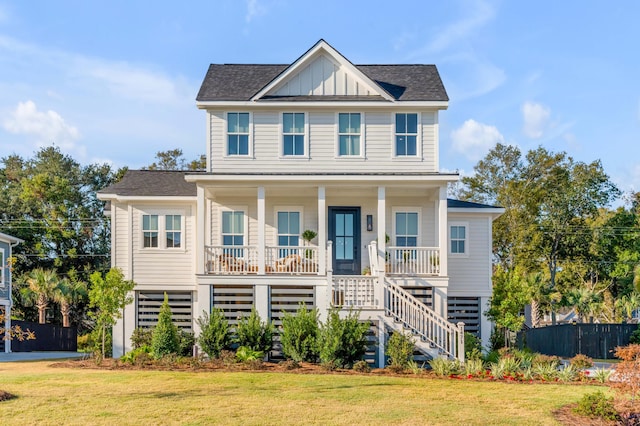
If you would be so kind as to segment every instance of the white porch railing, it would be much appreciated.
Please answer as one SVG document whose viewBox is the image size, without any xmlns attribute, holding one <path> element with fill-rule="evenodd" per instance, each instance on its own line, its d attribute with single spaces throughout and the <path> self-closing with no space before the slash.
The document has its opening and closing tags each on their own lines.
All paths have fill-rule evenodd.
<svg viewBox="0 0 640 426">
<path fill-rule="evenodd" d="M 331 296 L 331 305 L 346 308 L 377 308 L 379 305 L 375 299 L 374 291 L 378 281 L 377 277 L 373 276 L 366 276 L 351 275 L 347 276 L 333 276 L 333 286 Z"/>
<path fill-rule="evenodd" d="M 384 285 L 385 305 L 385 313 L 434 347 L 438 349 L 441 353 L 464 362 L 464 323 L 453 324 L 419 301 L 401 287 L 386 281 Z"/>
<path fill-rule="evenodd" d="M 386 260 L 386 271 L 388 275 L 439 275 L 440 271 L 440 250 L 436 247 L 403 247 L 391 246 L 387 247 Z"/>
<path fill-rule="evenodd" d="M 318 247 L 306 246 L 276 246 L 274 247 L 266 247 L 265 260 L 265 272 L 269 274 L 271 273 L 312 274 L 319 274 L 319 251 Z"/>
<path fill-rule="evenodd" d="M 258 272 L 258 254 L 257 247 L 253 246 L 205 246 L 205 272 L 209 274 L 231 274 L 235 275 L 248 274 L 254 274 Z"/>
<path fill-rule="evenodd" d="M 376 241 L 374 241 L 369 245 L 367 246 L 369 259 L 370 271 L 372 275 L 377 276 L 379 271 L 380 271 L 379 267 L 378 256 L 378 250 Z"/>
</svg>

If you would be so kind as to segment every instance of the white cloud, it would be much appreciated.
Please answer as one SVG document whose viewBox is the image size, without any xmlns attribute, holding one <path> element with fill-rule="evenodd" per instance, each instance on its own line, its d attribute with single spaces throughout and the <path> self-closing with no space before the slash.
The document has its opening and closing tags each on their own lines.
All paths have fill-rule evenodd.
<svg viewBox="0 0 640 426">
<path fill-rule="evenodd" d="M 494 18 L 495 12 L 492 6 L 484 1 L 477 1 L 472 3 L 466 16 L 450 24 L 444 28 L 438 30 L 437 34 L 428 46 L 429 52 L 440 52 L 450 47 L 457 42 L 468 40 L 471 35 L 476 31 Z M 465 6 L 470 5 L 466 1 Z"/>
<path fill-rule="evenodd" d="M 52 110 L 44 112 L 38 110 L 36 104 L 30 100 L 25 102 L 20 102 L 12 113 L 10 113 L 8 118 L 3 121 L 3 128 L 10 133 L 35 136 L 36 140 L 39 145 L 47 145 L 53 143 L 67 149 L 72 149 L 75 145 L 75 141 L 80 138 L 80 134 L 77 128 L 66 123 L 60 114 Z"/>
<path fill-rule="evenodd" d="M 459 128 L 452 131 L 451 136 L 452 146 L 455 151 L 463 155 L 472 161 L 477 161 L 484 157 L 489 150 L 498 143 L 504 143 L 504 137 L 495 126 L 488 125 L 469 119 Z"/>
<path fill-rule="evenodd" d="M 524 123 L 523 131 L 527 137 L 534 139 L 538 139 L 542 137 L 548 126 L 550 117 L 550 109 L 541 104 L 532 102 L 525 102 L 522 107 L 522 111 Z"/>
<path fill-rule="evenodd" d="M 246 23 L 250 23 L 254 18 L 264 15 L 267 11 L 265 5 L 261 4 L 259 0 L 247 0 L 247 12 L 245 16 Z"/>
</svg>

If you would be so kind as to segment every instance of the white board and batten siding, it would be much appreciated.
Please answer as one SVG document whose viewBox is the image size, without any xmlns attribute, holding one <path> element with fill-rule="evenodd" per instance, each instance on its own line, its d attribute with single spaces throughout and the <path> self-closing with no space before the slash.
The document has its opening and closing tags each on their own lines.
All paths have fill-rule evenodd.
<svg viewBox="0 0 640 426">
<path fill-rule="evenodd" d="M 483 215 L 469 215 L 449 213 L 448 218 L 449 225 L 458 223 L 463 224 L 468 224 L 467 231 L 467 255 L 449 254 L 448 264 L 449 280 L 448 296 L 490 296 L 492 291 L 492 284 L 491 280 L 492 272 L 491 217 Z"/>
<path fill-rule="evenodd" d="M 208 110 L 211 170 L 217 173 L 232 172 L 254 172 L 258 170 L 265 173 L 280 173 L 305 171 L 313 173 L 336 172 L 437 172 L 437 135 L 438 129 L 437 110 L 403 110 L 398 112 L 418 112 L 421 118 L 418 137 L 421 150 L 418 156 L 407 158 L 394 158 L 395 130 L 394 111 L 369 110 L 360 108 L 333 110 L 325 109 L 304 110 L 294 104 L 291 109 L 257 110 L 238 109 L 230 112 L 250 112 L 250 156 L 226 156 L 226 111 Z M 309 151 L 301 158 L 282 157 L 281 116 L 283 112 L 306 112 L 308 147 Z M 338 132 L 337 128 L 338 112 L 357 112 L 361 113 L 364 156 L 350 158 L 337 156 L 337 146 Z"/>
</svg>

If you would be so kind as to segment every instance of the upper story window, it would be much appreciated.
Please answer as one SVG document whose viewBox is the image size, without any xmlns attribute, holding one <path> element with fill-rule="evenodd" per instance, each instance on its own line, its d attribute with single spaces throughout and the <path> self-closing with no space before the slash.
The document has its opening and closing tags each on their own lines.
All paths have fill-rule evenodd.
<svg viewBox="0 0 640 426">
<path fill-rule="evenodd" d="M 395 117 L 396 118 L 395 133 L 395 150 L 396 156 L 416 156 L 418 151 L 418 113 L 397 113 Z"/>
<path fill-rule="evenodd" d="M 158 215 L 146 215 L 142 215 L 143 248 L 158 248 Z"/>
<path fill-rule="evenodd" d="M 464 255 L 468 254 L 467 239 L 468 238 L 467 225 L 463 223 L 455 223 L 450 225 L 450 253 L 453 254 Z"/>
<path fill-rule="evenodd" d="M 301 156 L 305 155 L 305 113 L 283 113 L 283 125 L 282 129 L 283 139 L 283 156 Z"/>
<path fill-rule="evenodd" d="M 181 246 L 182 235 L 181 228 L 181 215 L 165 215 L 165 220 L 166 248 L 180 248 Z"/>
<path fill-rule="evenodd" d="M 250 120 L 249 113 L 239 113 L 229 112 L 227 115 L 227 155 L 231 156 L 238 155 L 249 155 L 249 140 L 250 133 L 249 126 Z"/>
<path fill-rule="evenodd" d="M 338 156 L 361 156 L 361 113 L 339 113 L 338 120 Z"/>
</svg>

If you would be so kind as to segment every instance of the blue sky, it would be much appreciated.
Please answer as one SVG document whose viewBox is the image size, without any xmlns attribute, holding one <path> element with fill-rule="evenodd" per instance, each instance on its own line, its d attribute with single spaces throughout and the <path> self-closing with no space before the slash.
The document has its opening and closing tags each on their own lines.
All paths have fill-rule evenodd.
<svg viewBox="0 0 640 426">
<path fill-rule="evenodd" d="M 640 29 L 640 2 L 568 1 L 372 1 L 216 0 L 183 2 L 167 1 L 0 1 L 0 158 L 13 153 L 28 157 L 41 146 L 54 144 L 83 163 L 103 162 L 139 168 L 152 162 L 157 151 L 181 147 L 189 160 L 205 151 L 205 113 L 195 108 L 195 96 L 209 63 L 290 63 L 322 37 L 354 63 L 433 63 L 438 66 L 451 100 L 450 107 L 440 115 L 441 169 L 468 173 L 496 142 L 515 144 L 526 150 L 542 145 L 553 151 L 565 151 L 581 162 L 601 159 L 608 174 L 623 190 L 640 190 Z"/>
</svg>

